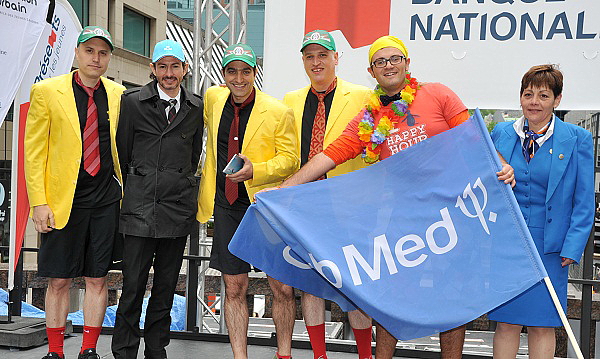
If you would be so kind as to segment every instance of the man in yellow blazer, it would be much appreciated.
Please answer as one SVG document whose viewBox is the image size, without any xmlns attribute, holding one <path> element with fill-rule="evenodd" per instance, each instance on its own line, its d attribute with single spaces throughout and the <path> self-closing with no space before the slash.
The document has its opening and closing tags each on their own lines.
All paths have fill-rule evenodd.
<svg viewBox="0 0 600 359">
<path fill-rule="evenodd" d="M 294 111 L 298 143 L 297 152 L 303 166 L 313 156 L 321 151 L 341 134 L 350 120 L 359 113 L 370 96 L 372 91 L 366 87 L 347 82 L 336 76 L 336 67 L 338 60 L 334 38 L 325 30 L 314 30 L 304 36 L 301 51 L 305 71 L 310 80 L 310 85 L 286 94 L 283 101 Z M 308 293 L 302 293 L 302 311 L 315 358 L 326 358 L 324 313 L 325 307 L 324 300 Z M 356 309 L 347 314 L 356 339 L 359 358 L 363 359 L 371 356 L 372 320 Z M 326 177 L 331 177 L 363 168 L 366 163 L 358 156 L 326 173 Z"/>
<path fill-rule="evenodd" d="M 84 307 L 85 322 L 82 346 L 78 358 L 83 359 L 97 358 L 96 345 L 101 328 L 107 303 L 107 291 L 106 276 L 112 260 L 112 250 L 118 224 L 119 202 L 121 198 L 120 173 L 115 141 L 120 99 L 124 87 L 101 76 L 106 72 L 112 54 L 113 46 L 110 34 L 106 30 L 96 26 L 87 26 L 80 34 L 75 52 L 79 69 L 71 73 L 44 80 L 32 86 L 30 107 L 27 119 L 25 138 L 25 167 L 27 187 L 32 216 L 37 231 L 41 233 L 41 243 L 38 255 L 38 274 L 49 278 L 45 304 L 49 350 L 45 358 L 64 358 L 63 346 L 64 332 L 69 304 L 69 290 L 72 278 L 84 276 L 86 284 Z"/>
<path fill-rule="evenodd" d="M 247 358 L 246 342 L 249 316 L 246 300 L 250 265 L 234 256 L 228 251 L 228 245 L 255 193 L 263 188 L 275 186 L 298 169 L 297 144 L 292 111 L 279 101 L 254 88 L 256 72 L 256 58 L 253 50 L 245 44 L 235 44 L 227 47 L 222 63 L 226 87 L 215 86 L 208 89 L 204 99 L 204 121 L 207 131 L 206 157 L 203 169 L 199 195 L 197 220 L 206 223 L 214 213 L 214 232 L 210 266 L 222 272 L 226 289 L 225 306 L 225 316 L 234 358 L 239 359 Z M 288 358 L 291 354 L 291 339 L 295 309 L 291 312 L 289 298 L 293 301 L 293 288 L 287 287 L 288 293 L 282 293 L 283 284 L 269 277 L 274 293 L 273 315 L 277 331 L 279 356 Z M 239 165 L 227 175 L 223 171 L 234 156 L 239 156 Z M 279 320 L 292 316 L 291 327 L 288 320 Z"/>
</svg>

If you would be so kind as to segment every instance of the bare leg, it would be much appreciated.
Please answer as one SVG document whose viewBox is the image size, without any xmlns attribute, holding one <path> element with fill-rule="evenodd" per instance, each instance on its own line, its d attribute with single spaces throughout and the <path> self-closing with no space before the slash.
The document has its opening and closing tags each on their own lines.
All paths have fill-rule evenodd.
<svg viewBox="0 0 600 359">
<path fill-rule="evenodd" d="M 555 329 L 550 327 L 528 327 L 528 341 L 529 357 L 532 359 L 551 359 L 554 357 L 555 349 Z"/>
<path fill-rule="evenodd" d="M 234 275 L 223 274 L 226 293 L 224 307 L 225 305 L 225 318 L 233 353 L 235 359 L 247 359 L 247 336 L 249 316 L 248 315 L 248 307 L 246 299 L 246 295 L 249 281 L 247 273 Z"/>
<path fill-rule="evenodd" d="M 272 311 L 272 315 L 277 334 L 277 345 L 278 349 L 277 353 L 283 356 L 291 356 L 291 344 L 296 310 L 294 292 L 293 288 L 275 279 L 268 277 L 268 279 L 274 298 Z"/>
<path fill-rule="evenodd" d="M 326 333 L 325 326 L 325 300 L 308 293 L 302 292 L 301 300 L 302 304 L 302 311 L 313 354 L 313 359 L 322 359 L 327 358 L 325 337 Z"/>
<path fill-rule="evenodd" d="M 324 324 L 325 320 L 325 303 L 324 299 L 320 298 L 308 293 L 302 292 L 301 301 L 303 317 L 305 322 L 305 325 L 310 326 L 314 326 Z"/>
<path fill-rule="evenodd" d="M 376 353 L 375 357 L 378 359 L 391 359 L 394 355 L 397 339 L 394 337 L 384 328 L 378 324 L 376 326 Z"/>
<path fill-rule="evenodd" d="M 47 328 L 58 328 L 65 327 L 68 311 L 70 299 L 69 296 L 69 291 L 72 280 L 70 279 L 56 278 L 48 278 L 48 285 L 45 299 L 46 321 Z"/>
<path fill-rule="evenodd" d="M 498 321 L 493 341 L 493 357 L 496 359 L 514 359 L 517 354 L 520 342 L 520 334 L 523 326 L 500 322 Z"/>
<path fill-rule="evenodd" d="M 88 326 L 97 327 L 101 327 L 103 322 L 107 305 L 107 299 L 108 295 L 107 288 L 106 277 L 96 278 L 85 277 L 86 287 L 83 306 L 84 316 L 84 324 Z"/>
<path fill-rule="evenodd" d="M 348 313 L 348 318 L 354 334 L 359 359 L 372 359 L 372 341 L 373 337 L 372 330 L 372 319 L 360 310 L 354 310 L 349 312 Z"/>
<path fill-rule="evenodd" d="M 465 325 L 443 332 L 439 333 L 441 350 L 441 355 L 442 359 L 458 359 L 462 358 L 462 353 L 464 342 L 466 329 L 466 325 Z"/>
<path fill-rule="evenodd" d="M 372 326 L 372 322 L 371 318 L 359 310 L 354 310 L 349 312 L 348 311 L 348 316 L 349 322 L 352 328 L 359 329 L 371 328 Z"/>
</svg>

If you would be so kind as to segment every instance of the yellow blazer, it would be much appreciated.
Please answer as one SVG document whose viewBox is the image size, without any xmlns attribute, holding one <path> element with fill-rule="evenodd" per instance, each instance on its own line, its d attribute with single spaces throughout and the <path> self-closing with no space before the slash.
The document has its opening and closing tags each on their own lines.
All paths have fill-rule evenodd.
<svg viewBox="0 0 600 359">
<path fill-rule="evenodd" d="M 348 124 L 362 109 L 367 102 L 372 92 L 369 88 L 344 81 L 338 77 L 337 80 L 337 85 L 327 121 L 326 129 L 323 148 L 325 148 L 338 137 L 339 137 Z M 287 93 L 284 97 L 283 102 L 293 109 L 296 124 L 297 140 L 298 145 L 296 151 L 297 156 L 300 158 L 303 113 L 307 96 L 311 86 L 310 85 L 303 88 Z M 366 165 L 359 154 L 359 156 L 340 165 L 328 172 L 327 176 L 332 177 L 359 169 L 365 167 Z"/>
<path fill-rule="evenodd" d="M 264 188 L 276 186 L 298 169 L 299 160 L 296 153 L 297 141 L 294 125 L 293 112 L 278 100 L 256 89 L 255 102 L 245 130 L 241 153 L 249 158 L 253 165 L 253 178 L 244 182 L 251 201 L 256 192 Z M 199 193 L 197 219 L 201 222 L 207 222 L 213 214 L 216 188 L 217 138 L 220 121 L 224 107 L 230 93 L 227 87 L 213 86 L 206 91 L 204 98 L 204 122 L 207 132 L 206 157 L 202 171 L 201 183 Z"/>
<path fill-rule="evenodd" d="M 82 144 L 80 124 L 72 84 L 73 71 L 71 73 L 47 79 L 33 85 L 31 89 L 29 110 L 27 118 L 24 143 L 25 155 L 25 174 L 30 207 L 48 204 L 54 214 L 56 229 L 62 229 L 68 223 L 82 156 Z M 125 89 L 122 85 L 102 77 L 102 81 L 108 96 L 108 116 L 110 123 L 111 151 L 116 175 L 121 182 L 121 176 L 115 140 L 121 95 Z"/>
</svg>

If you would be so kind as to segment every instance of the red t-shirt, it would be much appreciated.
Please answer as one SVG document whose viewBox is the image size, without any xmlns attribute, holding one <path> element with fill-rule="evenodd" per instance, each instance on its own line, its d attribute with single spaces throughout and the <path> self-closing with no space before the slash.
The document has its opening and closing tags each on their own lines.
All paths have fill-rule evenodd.
<svg viewBox="0 0 600 359">
<path fill-rule="evenodd" d="M 455 93 L 447 87 L 439 83 L 426 83 L 417 91 L 414 101 L 409 105 L 407 114 L 394 124 L 394 128 L 390 130 L 390 134 L 381 145 L 380 159 L 384 159 L 421 141 L 459 125 L 469 118 L 466 107 Z M 365 144 L 358 138 L 358 126 L 363 117 L 363 109 L 347 126 L 341 135 L 324 150 L 324 154 L 331 158 L 338 165 L 362 153 Z M 391 105 L 381 107 L 380 111 L 375 115 L 374 121 L 376 126 L 383 114 L 392 114 Z"/>
</svg>

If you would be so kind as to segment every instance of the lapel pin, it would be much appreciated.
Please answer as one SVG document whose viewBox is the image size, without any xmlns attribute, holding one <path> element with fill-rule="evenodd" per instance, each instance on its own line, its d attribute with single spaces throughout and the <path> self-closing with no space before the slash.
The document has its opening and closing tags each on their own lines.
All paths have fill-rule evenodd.
<svg viewBox="0 0 600 359">
<path fill-rule="evenodd" d="M 553 152 L 552 147 L 549 151 L 550 154 L 554 153 Z"/>
<path fill-rule="evenodd" d="M 564 159 L 564 155 L 563 154 L 559 154 L 559 156 L 558 156 L 560 160 L 563 160 Z"/>
</svg>

